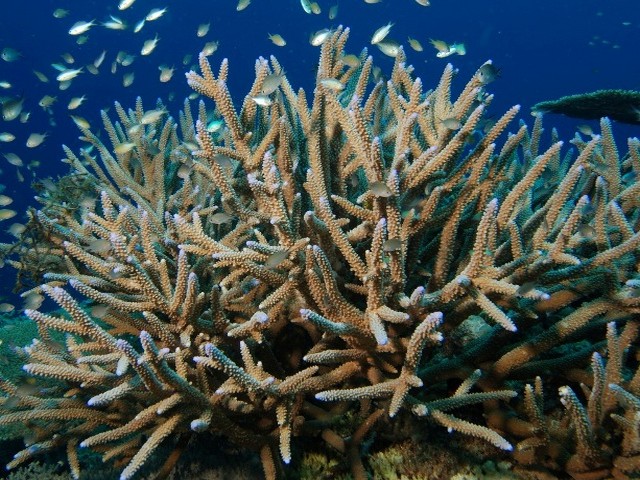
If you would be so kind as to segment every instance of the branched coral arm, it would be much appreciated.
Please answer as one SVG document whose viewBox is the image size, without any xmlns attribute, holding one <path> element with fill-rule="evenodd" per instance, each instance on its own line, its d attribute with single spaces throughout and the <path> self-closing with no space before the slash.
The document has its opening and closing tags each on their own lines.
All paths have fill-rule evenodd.
<svg viewBox="0 0 640 480">
<path fill-rule="evenodd" d="M 435 410 L 431 412 L 431 416 L 441 425 L 448 429 L 450 432 L 454 430 L 464 434 L 469 435 L 486 440 L 502 450 L 513 450 L 512 445 L 504 438 L 494 431 L 486 427 L 481 426 Z"/>
<path fill-rule="evenodd" d="M 161 442 L 173 433 L 174 431 L 183 420 L 183 414 L 175 414 L 154 430 L 147 440 L 143 445 L 136 453 L 129 463 L 122 472 L 120 476 L 120 480 L 129 480 L 149 459 Z"/>
</svg>

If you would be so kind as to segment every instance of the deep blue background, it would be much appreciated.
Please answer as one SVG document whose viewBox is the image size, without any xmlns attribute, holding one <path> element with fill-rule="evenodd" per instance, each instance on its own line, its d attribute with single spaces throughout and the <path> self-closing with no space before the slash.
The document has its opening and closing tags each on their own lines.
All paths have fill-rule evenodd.
<svg viewBox="0 0 640 480">
<path fill-rule="evenodd" d="M 254 59 L 275 53 L 284 67 L 292 84 L 311 92 L 319 49 L 308 44 L 311 32 L 341 24 L 352 28 L 347 50 L 356 54 L 368 45 L 373 31 L 390 21 L 396 23 L 389 36 L 404 44 L 408 57 L 427 89 L 435 85 L 446 62 L 451 61 L 461 72 L 453 88 L 458 92 L 478 66 L 490 58 L 502 71 L 501 79 L 489 86 L 496 98 L 489 112 L 497 117 L 514 104 L 522 104 L 521 118 L 531 124 L 530 107 L 539 101 L 604 88 L 640 89 L 640 63 L 637 58 L 640 35 L 640 6 L 637 0 L 543 0 L 531 1 L 513 0 L 469 1 L 433 0 L 430 7 L 421 7 L 413 0 L 388 0 L 372 5 L 360 0 L 340 0 L 338 17 L 331 22 L 326 15 L 336 0 L 319 0 L 321 15 L 305 15 L 298 0 L 254 0 L 245 11 L 237 12 L 235 0 L 183 0 L 163 1 L 138 0 L 124 12 L 117 11 L 118 0 L 90 1 L 63 1 L 12 2 L 0 17 L 0 48 L 13 47 L 23 54 L 17 62 L 0 62 L 0 79 L 13 83 L 13 89 L 0 91 L 3 96 L 25 94 L 25 110 L 32 112 L 28 124 L 0 121 L 0 132 L 9 131 L 18 137 L 13 143 L 0 143 L 0 182 L 7 187 L 4 193 L 16 199 L 11 208 L 21 211 L 34 197 L 29 188 L 33 175 L 43 177 L 66 173 L 60 144 L 79 148 L 78 133 L 68 113 L 87 117 L 95 131 L 99 126 L 98 110 L 111 108 L 116 99 L 128 108 L 139 94 L 150 109 L 158 96 L 166 100 L 172 92 L 176 100 L 168 103 L 174 116 L 190 91 L 184 78 L 183 56 L 192 53 L 194 60 L 206 41 L 219 40 L 219 50 L 209 59 L 216 69 L 222 57 L 230 58 L 230 84 L 235 99 L 239 102 L 254 78 Z M 69 51 L 76 59 L 73 68 L 91 63 L 104 48 L 108 54 L 98 77 L 84 71 L 67 91 L 59 91 L 51 63 L 62 62 L 60 55 Z M 118 15 L 131 26 L 127 31 L 114 31 L 97 26 L 90 30 L 88 43 L 79 46 L 67 30 L 78 20 L 106 21 L 109 14 Z M 438 59 L 428 40 L 432 38 L 466 43 L 467 55 Z M 34 173 L 22 168 L 27 181 L 18 184 L 15 169 L 1 154 L 14 151 L 26 162 L 37 159 L 42 164 Z M 577 124 L 593 123 L 550 115 L 545 121 L 547 132 L 556 125 L 564 139 L 570 139 Z M 147 23 L 140 33 L 134 34 L 131 27 L 154 7 L 168 6 L 168 11 L 161 19 Z M 137 55 L 133 64 L 111 75 L 110 66 L 119 49 Z M 46 132 L 51 135 L 42 146 L 29 150 L 24 144 L 30 132 Z M 161 39 L 156 50 L 150 56 L 139 56 L 142 43 L 157 33 Z M 170 83 L 159 83 L 159 64 L 174 65 L 177 71 Z M 616 136 L 622 142 L 628 136 L 639 136 L 640 127 L 615 125 Z M 37 102 L 46 94 L 58 96 L 52 116 L 42 110 Z M 372 47 L 375 62 L 388 74 L 393 61 Z M 73 113 L 67 110 L 68 99 L 84 94 L 89 99 Z M 267 38 L 267 33 L 280 33 L 287 41 L 285 48 L 275 47 Z M 413 52 L 406 43 L 408 35 L 417 39 L 424 45 L 424 52 Z M 10 271 L 3 270 L 0 297 L 11 289 Z M 205 39 L 196 37 L 197 24 L 211 22 L 211 28 Z M 129 89 L 122 86 L 122 74 L 135 71 L 135 81 Z M 71 10 L 68 17 L 56 20 L 51 14 L 56 7 Z M 0 223 L 0 241 L 6 241 L 5 229 L 19 217 Z M 49 76 L 50 83 L 40 83 L 32 72 L 35 68 Z"/>
</svg>

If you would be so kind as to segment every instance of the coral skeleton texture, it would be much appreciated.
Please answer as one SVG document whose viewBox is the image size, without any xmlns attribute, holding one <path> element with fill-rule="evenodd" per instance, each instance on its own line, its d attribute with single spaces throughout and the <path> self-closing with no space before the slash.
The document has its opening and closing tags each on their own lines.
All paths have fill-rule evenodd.
<svg viewBox="0 0 640 480">
<path fill-rule="evenodd" d="M 61 200 L 50 191 L 40 194 L 41 210 L 33 211 L 30 226 L 43 234 L 13 250 L 11 265 L 28 272 L 35 257 L 59 258 L 26 295 L 43 294 L 61 308 L 55 312 L 27 308 L 25 315 L 38 324 L 39 338 L 25 348 L 25 373 L 42 381 L 43 388 L 22 395 L 16 381 L 1 380 L 0 425 L 22 422 L 35 432 L 8 466 L 12 469 L 46 452 L 64 448 L 73 477 L 81 476 L 80 449 L 90 449 L 117 466 L 122 480 L 139 476 L 161 445 L 170 452 L 156 475 L 166 477 L 190 443 L 221 438 L 259 454 L 267 479 L 284 475 L 286 465 L 302 455 L 297 438 L 316 438 L 343 458 L 356 479 L 368 478 L 361 450 L 374 431 L 391 431 L 394 423 L 411 417 L 414 430 L 439 428 L 484 439 L 500 449 L 511 450 L 524 465 L 575 474 L 577 478 L 632 478 L 639 470 L 640 372 L 636 356 L 640 297 L 640 182 L 640 144 L 629 139 L 627 155 L 619 155 L 607 119 L 601 121 L 602 133 L 586 140 L 576 135 L 569 146 L 553 137 L 550 148 L 542 149 L 542 118 L 507 135 L 520 107 L 515 106 L 492 124 L 482 118 L 493 97 L 477 73 L 453 99 L 454 67 L 447 65 L 435 90 L 425 90 L 401 50 L 388 80 L 374 80 L 372 60 L 364 50 L 357 65 L 343 62 L 348 29 L 338 28 L 322 45 L 314 94 L 293 90 L 276 58 L 256 60 L 256 79 L 238 110 L 228 90 L 229 63 L 224 59 L 216 75 L 202 53 L 199 72 L 187 72 L 187 83 L 203 97 L 196 110 L 187 102 L 176 120 L 159 104 L 145 111 L 141 99 L 131 111 L 115 103 L 115 120 L 102 113 L 108 142 L 82 127 L 82 136 L 92 148 L 77 155 L 65 147 L 71 179 L 84 179 L 84 197 Z M 564 430 L 547 417 L 542 382 L 559 393 L 568 424 Z M 223 128 L 209 128 L 210 120 L 222 120 Z"/>
</svg>

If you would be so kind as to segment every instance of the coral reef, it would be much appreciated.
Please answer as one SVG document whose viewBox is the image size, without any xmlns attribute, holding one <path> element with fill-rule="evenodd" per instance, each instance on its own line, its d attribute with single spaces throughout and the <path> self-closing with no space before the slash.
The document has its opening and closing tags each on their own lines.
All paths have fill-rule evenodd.
<svg viewBox="0 0 640 480">
<path fill-rule="evenodd" d="M 259 454 L 266 478 L 276 478 L 304 455 L 304 440 L 312 438 L 338 454 L 355 479 L 365 479 L 371 466 L 361 457 L 374 437 L 391 443 L 437 426 L 485 440 L 501 450 L 512 451 L 532 471 L 567 471 L 590 478 L 629 478 L 637 471 L 640 376 L 635 349 L 640 308 L 639 243 L 640 144 L 629 139 L 629 154 L 620 157 L 607 119 L 601 121 L 602 134 L 585 141 L 576 135 L 569 150 L 553 133 L 551 147 L 541 150 L 542 118 L 536 117 L 532 130 L 523 124 L 498 147 L 496 142 L 519 112 L 516 105 L 490 126 L 482 118 L 492 98 L 478 73 L 452 100 L 453 66 L 447 66 L 436 88 L 426 92 L 400 50 L 388 81 L 371 84 L 373 62 L 364 50 L 357 65 L 343 61 L 348 29 L 339 28 L 323 43 L 311 105 L 304 90 L 294 91 L 276 58 L 256 60 L 256 80 L 237 111 L 228 90 L 229 63 L 224 60 L 216 76 L 204 55 L 200 55 L 200 73 L 188 72 L 189 85 L 217 107 L 201 102 L 195 112 L 188 102 L 175 121 L 160 103 L 147 111 L 140 100 L 129 112 L 116 103 L 117 122 L 102 114 L 110 146 L 86 128 L 81 131 L 97 156 L 85 148 L 79 156 L 64 147 L 74 178 L 90 178 L 85 196 L 62 203 L 46 191 L 38 197 L 45 207 L 32 213 L 31 225 L 46 233 L 13 247 L 12 266 L 29 271 L 29 255 L 44 250 L 60 260 L 28 294 L 44 294 L 61 308 L 61 314 L 26 308 L 25 314 L 38 325 L 39 338 L 24 348 L 26 374 L 43 380 L 44 388 L 21 395 L 17 380 L 1 381 L 0 426 L 21 422 L 34 431 L 9 465 L 11 469 L 45 452 L 64 448 L 73 477 L 81 476 L 79 450 L 90 449 L 114 464 L 123 480 L 142 474 L 159 448 L 165 449 L 156 477 L 167 477 L 188 445 L 198 441 L 215 447 L 220 438 Z M 576 450 L 553 456 L 556 444 L 576 437 Z M 566 429 L 550 427 L 549 411 L 564 413 Z M 554 396 L 544 398 L 543 383 L 560 390 L 561 407 Z M 570 384 L 582 381 L 587 407 Z M 211 118 L 223 121 L 223 129 L 208 128 Z M 61 342 L 52 337 L 53 331 L 66 334 Z"/>
<path fill-rule="evenodd" d="M 622 366 L 625 362 L 625 354 L 637 336 L 638 322 L 628 323 L 621 334 L 617 335 L 615 323 L 607 324 L 607 346 L 608 358 L 605 363 L 598 351 L 592 354 L 591 370 L 593 377 L 580 385 L 587 400 L 586 409 L 570 386 L 559 387 L 560 400 L 568 412 L 560 421 L 545 416 L 542 378 L 536 377 L 534 385 L 527 384 L 525 388 L 524 407 L 529 423 L 524 426 L 527 438 L 517 445 L 516 458 L 525 465 L 538 462 L 542 457 L 551 469 L 559 469 L 560 465 L 575 479 L 604 478 L 635 478 L 640 470 L 640 398 L 637 393 L 640 380 L 640 369 L 632 376 L 623 374 Z M 615 444 L 621 445 L 622 449 L 612 449 L 611 436 L 616 436 Z"/>
<path fill-rule="evenodd" d="M 604 116 L 624 123 L 640 125 L 640 92 L 631 90 L 613 90 L 599 90 L 587 93 L 565 96 L 559 99 L 540 102 L 532 107 L 532 111 L 543 113 L 558 113 L 573 117 L 587 119 L 599 119 Z"/>
</svg>

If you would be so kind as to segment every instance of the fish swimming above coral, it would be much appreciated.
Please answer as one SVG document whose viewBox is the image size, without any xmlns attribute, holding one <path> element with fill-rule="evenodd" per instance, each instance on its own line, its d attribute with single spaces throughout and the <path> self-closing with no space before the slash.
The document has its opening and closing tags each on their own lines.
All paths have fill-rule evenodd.
<svg viewBox="0 0 640 480">
<path fill-rule="evenodd" d="M 640 125 L 640 91 L 615 89 L 606 89 L 583 94 L 579 94 L 561 97 L 560 99 L 540 102 L 532 107 L 532 112 L 549 113 L 557 113 L 572 117 L 584 119 L 597 119 L 605 117 L 627 124 Z"/>
</svg>

